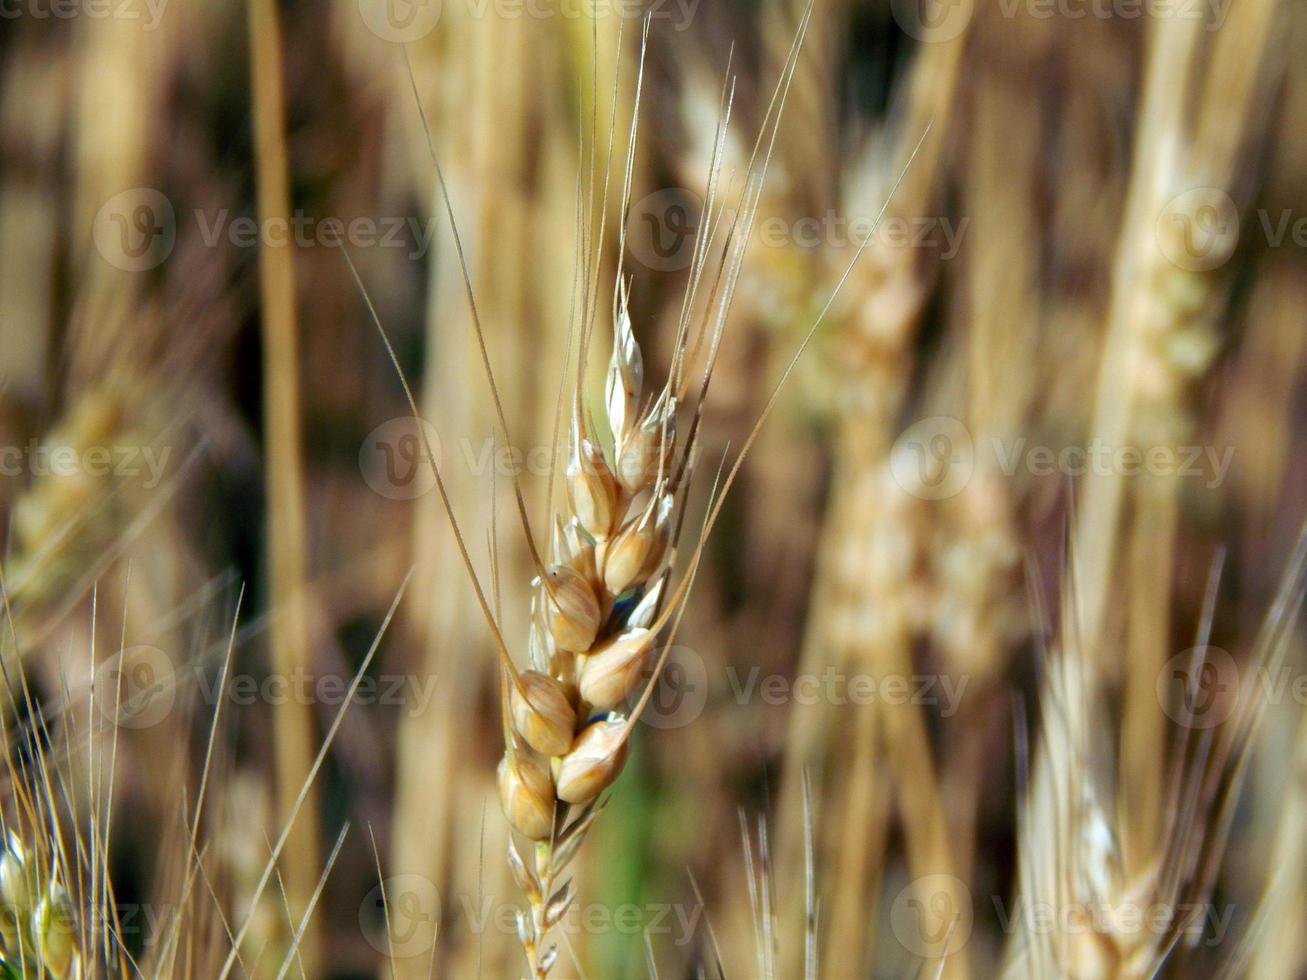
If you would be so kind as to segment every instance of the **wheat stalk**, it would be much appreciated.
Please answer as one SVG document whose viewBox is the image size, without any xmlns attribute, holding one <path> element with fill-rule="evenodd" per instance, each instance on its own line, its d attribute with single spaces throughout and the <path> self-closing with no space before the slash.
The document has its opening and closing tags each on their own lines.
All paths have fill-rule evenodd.
<svg viewBox="0 0 1307 980">
<path fill-rule="evenodd" d="M 535 977 L 548 975 L 557 947 L 543 948 L 543 939 L 566 912 L 572 897 L 571 883 L 557 884 L 601 807 L 600 796 L 621 771 L 627 756 L 632 718 L 619 711 L 643 681 L 657 633 L 660 606 L 667 590 L 675 518 L 683 502 L 690 462 L 688 441 L 676 447 L 676 397 L 670 376 L 660 390 L 646 398 L 643 359 L 631 329 L 624 290 L 620 290 L 612 356 L 606 382 L 605 417 L 614 442 L 611 458 L 604 453 L 582 410 L 579 389 L 572 406 L 566 475 L 566 507 L 556 518 L 548 569 L 536 582 L 529 644 L 531 669 L 504 678 L 506 750 L 498 771 L 502 807 L 514 829 L 532 845 L 527 856 L 510 840 L 509 863 L 530 907 L 519 919 L 519 934 Z"/>
<path fill-rule="evenodd" d="M 307 530 L 299 394 L 298 337 L 294 258 L 290 246 L 266 243 L 259 250 L 263 338 L 266 355 L 264 386 L 268 456 L 268 552 L 273 603 L 278 613 L 273 619 L 271 648 L 275 670 L 286 676 L 298 669 L 312 670 L 307 577 Z M 275 4 L 262 0 L 251 0 L 248 5 L 258 207 L 262 220 L 290 217 L 289 155 L 284 132 L 284 87 L 279 47 L 281 28 Z M 287 704 L 276 710 L 277 808 L 290 829 L 289 811 L 313 757 L 314 720 L 309 707 Z M 314 822 L 308 818 L 297 825 L 286 855 L 286 894 L 292 916 L 299 916 L 307 906 L 315 884 L 320 844 Z M 298 944 L 309 973 L 318 970 L 318 941 L 315 927 Z M 309 815 L 317 811 L 316 801 L 309 803 Z"/>
</svg>

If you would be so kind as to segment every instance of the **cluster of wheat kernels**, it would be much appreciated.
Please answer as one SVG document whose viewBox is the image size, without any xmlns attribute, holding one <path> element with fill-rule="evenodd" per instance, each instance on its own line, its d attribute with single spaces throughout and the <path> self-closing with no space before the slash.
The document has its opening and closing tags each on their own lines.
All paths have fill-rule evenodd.
<svg viewBox="0 0 1307 980">
<path fill-rule="evenodd" d="M 569 885 L 556 888 L 556 879 L 575 854 L 597 810 L 598 796 L 614 781 L 626 761 L 631 721 L 621 710 L 642 683 L 657 630 L 655 619 L 665 592 L 679 479 L 675 449 L 676 399 L 669 386 L 645 400 L 642 358 L 623 303 L 615 317 L 613 354 L 607 374 L 604 412 L 612 435 L 612 452 L 606 455 L 576 396 L 571 413 L 565 511 L 556 515 L 548 568 L 536 582 L 529 644 L 531 668 L 506 678 L 506 750 L 497 772 L 502 807 L 513 828 L 533 846 L 528 859 L 510 842 L 509 862 L 529 902 L 529 912 L 518 915 L 519 934 L 535 977 L 545 977 L 555 961 L 557 946 L 544 947 L 543 940 L 567 910 L 572 897 Z"/>
<path fill-rule="evenodd" d="M 17 836 L 11 832 L 0 862 L 0 976 L 36 980 L 75 978 L 82 975 L 76 941 L 77 935 L 71 902 L 56 873 L 46 873 L 35 856 L 28 853 Z"/>
</svg>

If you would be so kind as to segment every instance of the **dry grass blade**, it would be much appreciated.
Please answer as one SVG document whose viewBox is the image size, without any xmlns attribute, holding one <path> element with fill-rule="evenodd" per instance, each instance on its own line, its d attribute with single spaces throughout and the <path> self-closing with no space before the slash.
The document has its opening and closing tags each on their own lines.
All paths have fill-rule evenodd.
<svg viewBox="0 0 1307 980">
<path fill-rule="evenodd" d="M 308 904 L 295 930 L 290 947 L 287 951 L 279 968 L 276 980 L 283 980 L 293 964 L 300 958 L 299 946 L 306 929 L 320 900 L 328 877 L 337 860 L 349 830 L 348 823 L 341 830 L 327 858 L 326 863 Z M 300 962 L 300 971 L 304 972 L 303 962 Z"/>
<path fill-rule="evenodd" d="M 268 552 L 275 609 L 271 646 L 274 669 L 286 677 L 311 668 L 307 584 L 307 536 L 301 423 L 299 350 L 293 251 L 288 240 L 277 244 L 267 241 L 259 251 L 265 362 L 264 392 L 268 446 Z M 284 131 L 285 110 L 281 58 L 281 28 L 276 4 L 270 0 L 250 0 L 248 6 L 259 213 L 263 221 L 291 221 L 289 156 Z M 311 761 L 314 720 L 309 706 L 288 702 L 277 709 L 277 802 L 289 830 L 291 806 Z M 319 849 L 316 820 L 307 819 L 295 827 L 286 854 L 287 897 L 296 915 L 305 908 L 314 885 Z M 312 928 L 298 945 L 310 974 L 320 970 L 317 931 Z M 308 813 L 315 816 L 318 807 L 310 802 Z"/>
</svg>

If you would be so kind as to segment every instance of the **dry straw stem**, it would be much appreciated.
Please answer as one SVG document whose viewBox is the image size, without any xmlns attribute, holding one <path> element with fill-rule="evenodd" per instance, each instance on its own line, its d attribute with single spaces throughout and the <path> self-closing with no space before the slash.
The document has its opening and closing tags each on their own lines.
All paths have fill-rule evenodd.
<svg viewBox="0 0 1307 980">
<path fill-rule="evenodd" d="M 1293 755 L 1283 764 L 1283 772 L 1277 772 L 1276 785 L 1284 787 L 1278 820 L 1267 864 L 1268 873 L 1257 911 L 1258 920 L 1257 937 L 1249 958 L 1248 976 L 1263 978 L 1289 978 L 1297 976 L 1307 945 L 1300 928 L 1303 912 L 1307 905 L 1307 888 L 1303 885 L 1307 870 L 1307 712 L 1299 720 Z M 1295 652 L 1299 660 L 1304 652 L 1299 643 Z"/>
<path fill-rule="evenodd" d="M 70 59 L 77 71 L 71 71 L 74 103 L 70 120 L 77 180 L 74 203 L 75 228 L 89 230 L 101 205 L 125 188 L 152 187 L 154 179 L 147 166 L 149 156 L 159 140 L 169 138 L 159 121 L 167 118 L 164 105 L 166 89 L 158 81 L 168 76 L 171 63 L 185 47 L 175 33 L 175 18 L 161 18 L 157 30 L 144 31 L 136 20 L 109 17 L 87 24 L 73 34 L 75 41 Z M 138 313 L 149 278 L 125 273 L 102 260 L 87 241 L 86 251 L 77 256 L 77 296 L 79 312 L 90 323 L 103 327 Z"/>
<path fill-rule="evenodd" d="M 966 298 L 953 322 L 967 403 L 961 416 L 975 446 L 982 447 L 1030 427 L 1037 383 L 1036 364 L 1040 235 L 1032 201 L 1046 130 L 1039 119 L 1023 113 L 1027 90 L 1018 80 L 1022 64 L 1002 65 L 1000 58 L 986 58 L 983 48 L 977 56 L 976 83 L 968 92 L 968 145 L 959 210 L 968 220 L 963 272 Z M 998 472 L 992 452 L 977 452 L 974 471 L 959 493 L 933 504 L 929 544 L 930 636 L 946 670 L 969 683 L 958 714 L 949 720 L 942 782 L 948 805 L 956 875 L 969 881 L 976 817 L 991 741 L 976 737 L 1007 711 L 1007 695 L 997 686 L 1029 618 L 1018 599 L 1021 550 L 1016 515 L 1022 510 L 1022 485 Z M 936 391 L 953 387 L 937 380 Z M 953 414 L 932 409 L 922 414 Z"/>
<path fill-rule="evenodd" d="M 1136 388 L 1132 381 L 1140 352 L 1136 332 L 1149 308 L 1153 293 L 1142 270 L 1159 270 L 1164 260 L 1151 237 L 1157 215 L 1167 199 L 1168 182 L 1174 172 L 1176 149 L 1183 144 L 1183 106 L 1203 25 L 1195 18 L 1166 18 L 1152 21 L 1147 27 L 1145 69 L 1129 185 L 1114 263 L 1104 351 L 1100 367 L 1091 435 L 1112 446 L 1126 445 L 1134 428 Z M 1108 601 L 1121 518 L 1127 487 L 1119 474 L 1087 477 L 1075 538 L 1082 560 L 1080 619 L 1086 636 L 1099 643 L 1104 637 L 1102 626 Z"/>
<path fill-rule="evenodd" d="M 1091 435 L 1112 446 L 1130 445 L 1132 439 L 1165 440 L 1186 427 L 1178 399 L 1211 363 L 1216 345 L 1209 321 L 1225 281 L 1220 273 L 1183 269 L 1169 262 L 1158 239 L 1159 219 L 1174 197 L 1193 188 L 1215 188 L 1241 200 L 1247 197 L 1247 152 L 1264 119 L 1264 100 L 1280 69 L 1278 58 L 1246 57 L 1246 51 L 1267 52 L 1279 5 L 1271 0 L 1242 5 L 1218 33 L 1205 32 L 1201 18 L 1160 18 L 1149 23 L 1145 70 L 1129 186 L 1113 270 L 1112 290 Z M 1100 641 L 1124 507 L 1129 499 L 1128 483 L 1121 474 L 1089 477 L 1078 522 L 1077 540 L 1083 559 L 1082 619 L 1086 634 Z M 1195 95 L 1195 78 L 1204 67 L 1203 88 Z M 1204 59 L 1203 37 L 1214 37 Z M 1226 244 L 1232 246 L 1237 230 L 1230 227 Z M 1164 223 L 1164 228 L 1179 229 L 1183 221 Z M 1183 206 L 1197 208 L 1201 203 L 1192 198 Z"/>
<path fill-rule="evenodd" d="M 908 624 L 919 617 L 911 579 L 922 543 L 912 503 L 890 478 L 887 457 L 912 370 L 912 345 L 934 271 L 913 248 L 897 248 L 878 239 L 866 246 L 869 253 L 855 268 L 831 343 L 837 375 L 831 492 L 820 540 L 809 619 L 798 669 L 801 674 L 820 674 L 829 661 L 838 670 L 864 670 L 879 675 L 905 668 Z M 919 46 L 903 92 L 901 110 L 888 132 L 889 164 L 870 153 L 844 175 L 844 206 L 853 214 L 870 205 L 870 192 L 897 171 L 901 180 L 893 193 L 892 215 L 907 218 L 935 214 L 956 105 L 956 82 L 968 31 L 953 39 Z M 880 775 L 867 768 L 854 771 L 862 786 L 848 795 L 844 817 L 829 800 L 827 754 L 844 741 L 839 708 L 817 705 L 792 708 L 786 740 L 787 752 L 778 807 L 781 929 L 796 928 L 803 862 L 802 773 L 813 771 L 818 807 L 826 814 L 823 853 L 834 854 L 841 845 L 835 827 L 877 824 Z M 896 707 L 897 718 L 878 706 L 862 706 L 856 713 L 877 716 L 878 758 L 901 769 L 899 802 L 913 846 L 913 873 L 922 875 L 948 868 L 943 819 L 923 728 L 915 706 Z M 879 867 L 831 859 L 832 891 L 840 897 L 833 911 L 825 961 L 832 967 L 851 961 L 860 965 L 865 954 L 833 928 L 837 920 L 850 921 L 875 890 Z M 788 973 L 797 972 L 798 942 L 782 942 Z M 929 128 L 931 133 L 913 148 L 912 141 Z"/>
<path fill-rule="evenodd" d="M 1147 226 L 1124 225 L 1124 238 L 1145 237 L 1136 257 L 1143 264 L 1122 287 L 1136 296 L 1126 338 L 1129 372 L 1112 379 L 1113 399 L 1132 405 L 1121 444 L 1177 446 L 1194 432 L 1191 393 L 1215 360 L 1220 341 L 1216 326 L 1225 300 L 1227 279 L 1219 273 L 1178 268 L 1156 236 L 1175 230 L 1176 224 L 1162 220 L 1163 210 L 1175 207 L 1168 199 L 1186 189 L 1178 180 L 1220 189 L 1242 204 L 1250 198 L 1249 144 L 1262 138 L 1268 85 L 1281 76 L 1277 58 L 1273 57 L 1269 34 L 1279 5 L 1270 0 L 1240 6 L 1211 40 L 1204 59 L 1194 37 L 1168 30 L 1154 51 L 1157 70 L 1169 62 L 1165 51 L 1189 52 L 1187 59 L 1176 52 L 1170 87 L 1140 114 L 1140 141 L 1148 142 L 1142 127 L 1156 124 L 1163 137 L 1152 156 L 1138 156 L 1132 179 Z M 1161 817 L 1156 768 L 1162 755 L 1163 731 L 1155 710 L 1154 682 L 1171 649 L 1168 621 L 1174 548 L 1179 524 L 1179 475 L 1144 477 L 1121 491 L 1134 504 L 1123 555 L 1132 585 L 1127 606 L 1126 707 L 1122 723 L 1124 806 L 1127 813 L 1125 852 L 1131 861 L 1147 861 Z M 1192 99 L 1188 97 L 1191 74 L 1200 64 L 1205 71 Z M 1192 119 L 1184 118 L 1188 103 L 1196 104 Z"/>
<path fill-rule="evenodd" d="M 263 241 L 259 250 L 260 285 L 265 359 L 263 388 L 267 453 L 267 539 L 273 615 L 270 636 L 272 671 L 287 678 L 312 669 L 307 602 L 305 500 L 300 412 L 299 361 L 293 253 L 291 243 Z M 289 162 L 284 132 L 285 115 L 279 18 L 274 0 L 250 0 L 248 9 L 258 208 L 260 221 L 290 221 Z M 314 724 L 311 706 L 289 698 L 275 707 L 277 794 L 277 811 L 290 829 L 292 804 L 311 765 Z M 317 804 L 311 800 L 305 819 L 296 825 L 286 852 L 284 876 L 288 906 L 295 920 L 306 910 L 318 878 Z M 317 975 L 321 963 L 317 928 L 310 927 L 295 945 L 308 974 Z"/>
<path fill-rule="evenodd" d="M 1295 389 L 1307 368 L 1307 333 L 1301 329 L 1301 310 L 1307 307 L 1307 256 L 1302 249 L 1265 247 L 1255 255 L 1256 273 L 1236 332 L 1241 338 L 1237 348 L 1231 352 L 1228 381 L 1223 384 L 1220 419 L 1213 441 L 1216 446 L 1238 446 L 1238 465 L 1229 472 L 1231 494 L 1248 509 L 1248 528 L 1257 540 L 1271 539 L 1282 520 L 1284 479 L 1293 462 L 1294 427 L 1291 421 Z M 1299 199 L 1299 181 L 1307 166 L 1307 130 L 1293 122 L 1307 117 L 1307 62 L 1290 57 L 1276 112 L 1268 127 L 1275 137 L 1264 189 L 1257 199 L 1267 214 L 1288 214 Z M 1285 18 L 1284 43 L 1274 48 L 1279 54 L 1307 42 L 1307 12 L 1295 7 L 1294 16 Z"/>
<path fill-rule="evenodd" d="M 1277 980 L 1287 980 L 1300 975 L 1307 950 L 1300 925 L 1307 914 L 1307 889 L 1302 885 L 1307 874 L 1307 711 L 1299 719 L 1293 754 L 1285 761 L 1277 752 L 1275 784 L 1282 793 L 1276 828 L 1266 867 L 1265 883 L 1259 904 L 1251 951 L 1248 956 L 1248 975 Z M 1295 659 L 1302 663 L 1302 643 L 1295 645 Z"/>
</svg>

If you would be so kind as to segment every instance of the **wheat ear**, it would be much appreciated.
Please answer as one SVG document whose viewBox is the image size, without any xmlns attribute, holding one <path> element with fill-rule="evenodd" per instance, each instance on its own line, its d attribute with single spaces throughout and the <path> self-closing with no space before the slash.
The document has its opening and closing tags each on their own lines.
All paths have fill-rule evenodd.
<svg viewBox="0 0 1307 980">
<path fill-rule="evenodd" d="M 572 407 L 565 478 L 566 504 L 556 519 L 546 576 L 535 579 L 529 645 L 531 668 L 520 672 L 517 684 L 504 677 L 506 751 L 498 769 L 501 805 L 512 826 L 530 845 L 529 855 L 510 841 L 509 862 L 530 906 L 519 918 L 519 934 L 535 977 L 548 975 L 557 947 L 543 948 L 543 939 L 564 914 L 571 900 L 570 882 L 557 885 L 600 807 L 599 796 L 620 773 L 628 752 L 628 718 L 618 710 L 635 693 L 645 675 L 661 619 L 659 609 L 666 595 L 674 524 L 685 489 L 680 476 L 688 464 L 688 442 L 677 451 L 676 400 L 670 382 L 646 399 L 642 355 L 631 329 L 624 290 L 619 285 L 618 312 L 606 384 L 604 413 L 613 438 L 612 458 L 605 454 L 576 394 Z"/>
<path fill-rule="evenodd" d="M 726 222 L 723 265 L 705 295 L 703 330 L 692 340 L 690 324 L 711 247 L 726 211 L 717 202 L 717 181 L 734 86 L 725 85 L 704 214 L 667 380 L 659 390 L 646 392 L 642 353 L 632 331 L 621 264 L 625 241 L 620 243 L 613 308 L 613 344 L 602 409 L 613 442 L 608 456 L 582 404 L 582 382 L 593 321 L 583 313 L 576 386 L 571 403 L 564 506 L 554 519 L 548 565 L 535 580 L 529 641 L 530 670 L 516 672 L 509 661 L 502 664 L 505 752 L 497 771 L 501 805 L 513 829 L 529 843 L 527 854 L 510 838 L 508 860 L 529 907 L 518 915 L 518 932 L 534 978 L 547 977 L 559 950 L 545 941 L 572 903 L 571 881 L 559 882 L 602 806 L 601 795 L 619 775 L 627 758 L 631 728 L 647 705 L 670 648 L 670 639 L 653 658 L 655 640 L 671 620 L 674 634 L 708 534 L 720 513 L 721 502 L 817 323 L 795 353 L 725 479 L 721 480 L 688 566 L 673 590 L 670 575 L 702 408 L 774 144 L 780 118 L 812 7 L 808 4 L 746 170 L 742 207 Z M 696 360 L 704 340 L 709 340 L 702 380 L 690 409 L 687 436 L 677 439 L 677 409 L 691 389 L 686 362 Z M 632 126 L 623 195 L 629 201 L 636 127 Z"/>
</svg>

